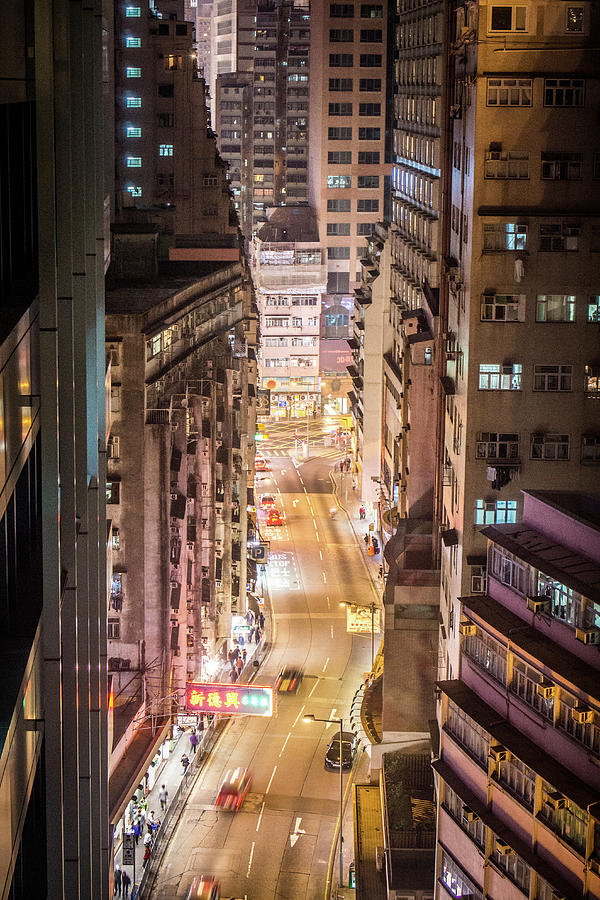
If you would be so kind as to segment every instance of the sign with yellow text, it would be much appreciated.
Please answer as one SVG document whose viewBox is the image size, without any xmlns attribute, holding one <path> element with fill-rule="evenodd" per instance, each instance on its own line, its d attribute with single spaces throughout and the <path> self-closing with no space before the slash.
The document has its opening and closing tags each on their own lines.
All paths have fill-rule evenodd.
<svg viewBox="0 0 600 900">
<path fill-rule="evenodd" d="M 185 708 L 188 712 L 235 715 L 248 715 L 269 717 L 273 715 L 273 689 L 269 687 L 259 687 L 252 685 L 242 685 L 190 682 L 186 686 Z"/>
</svg>

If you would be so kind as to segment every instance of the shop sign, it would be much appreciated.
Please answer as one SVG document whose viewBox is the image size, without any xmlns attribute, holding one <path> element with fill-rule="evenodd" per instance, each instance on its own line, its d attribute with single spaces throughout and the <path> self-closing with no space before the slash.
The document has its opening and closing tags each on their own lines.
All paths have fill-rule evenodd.
<svg viewBox="0 0 600 900">
<path fill-rule="evenodd" d="M 231 684 L 188 682 L 186 686 L 186 695 L 185 704 L 186 710 L 190 712 L 235 715 L 247 715 L 269 717 L 273 716 L 273 689 L 269 687 L 260 687 L 252 685 L 245 685 L 235 686 Z"/>
</svg>

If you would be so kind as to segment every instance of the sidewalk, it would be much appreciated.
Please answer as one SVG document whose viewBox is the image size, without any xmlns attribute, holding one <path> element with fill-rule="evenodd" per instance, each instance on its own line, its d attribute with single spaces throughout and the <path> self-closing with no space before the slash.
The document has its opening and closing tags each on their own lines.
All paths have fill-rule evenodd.
<svg viewBox="0 0 600 900">
<path fill-rule="evenodd" d="M 382 535 L 377 529 L 376 516 L 367 512 L 367 518 L 361 521 L 360 516 L 361 499 L 357 490 L 353 489 L 353 476 L 349 473 L 340 473 L 338 465 L 332 467 L 331 476 L 334 486 L 334 490 L 338 506 L 345 511 L 352 527 L 376 592 L 380 600 L 383 592 L 383 582 L 379 577 L 379 569 L 383 561 L 383 549 L 384 543 Z M 369 556 L 364 538 L 365 533 L 369 533 L 369 527 L 370 522 L 374 522 L 374 529 L 370 533 L 377 538 L 380 548 L 379 555 Z"/>
</svg>

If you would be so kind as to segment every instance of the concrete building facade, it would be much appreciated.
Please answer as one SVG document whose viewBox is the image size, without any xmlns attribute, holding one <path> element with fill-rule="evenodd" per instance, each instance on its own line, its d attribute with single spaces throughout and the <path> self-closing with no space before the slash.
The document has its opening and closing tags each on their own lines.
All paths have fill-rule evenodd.
<svg viewBox="0 0 600 900">
<path fill-rule="evenodd" d="M 439 757 L 434 763 L 439 799 L 437 896 L 568 898 L 600 897 L 600 865 L 597 854 L 600 814 L 597 725 L 600 709 L 598 694 L 598 587 L 600 572 L 600 498 L 575 492 L 525 491 L 520 523 L 491 525 L 481 532 L 487 541 L 488 593 L 461 597 L 459 678 L 438 682 L 441 699 L 441 732 Z"/>
</svg>

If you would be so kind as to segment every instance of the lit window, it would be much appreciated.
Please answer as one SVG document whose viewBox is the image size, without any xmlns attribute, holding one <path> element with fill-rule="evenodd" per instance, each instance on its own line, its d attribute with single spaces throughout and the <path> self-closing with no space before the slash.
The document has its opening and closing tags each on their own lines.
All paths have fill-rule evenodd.
<svg viewBox="0 0 600 900">
<path fill-rule="evenodd" d="M 140 127 L 128 126 L 126 130 L 126 134 L 128 138 L 136 138 L 141 137 L 142 131 Z"/>
<path fill-rule="evenodd" d="M 588 323 L 593 323 L 598 324 L 600 321 L 600 295 L 593 295 L 588 297 L 588 310 L 587 319 Z"/>
<path fill-rule="evenodd" d="M 566 10 L 566 32 L 571 33 L 583 33 L 584 29 L 584 10 L 583 6 L 568 6 Z"/>
<path fill-rule="evenodd" d="M 528 226 L 514 223 L 491 223 L 483 225 L 483 249 L 486 251 L 521 251 L 526 249 L 527 245 L 527 234 Z"/>
<path fill-rule="evenodd" d="M 142 165 L 142 157 L 127 157 L 127 167 L 132 168 L 140 168 Z"/>
<path fill-rule="evenodd" d="M 521 390 L 522 376 L 522 364 L 480 364 L 479 369 L 479 380 L 478 384 L 479 390 L 491 390 L 508 391 Z"/>
<path fill-rule="evenodd" d="M 327 188 L 351 188 L 351 175 L 327 175 Z"/>
<path fill-rule="evenodd" d="M 141 8 L 136 6 L 126 6 L 126 18 L 139 18 L 141 15 Z"/>
<path fill-rule="evenodd" d="M 164 157 L 172 157 L 174 150 L 174 145 L 170 144 L 159 144 L 159 156 Z"/>
<path fill-rule="evenodd" d="M 127 66 L 126 69 L 126 78 L 141 78 L 141 67 L 131 67 Z"/>
<path fill-rule="evenodd" d="M 126 106 L 129 108 L 140 108 L 142 104 L 141 97 L 131 96 L 126 97 Z"/>
<path fill-rule="evenodd" d="M 142 195 L 142 188 L 139 186 L 134 186 L 132 185 L 127 188 L 127 190 L 133 198 L 134 197 L 141 197 Z"/>
<path fill-rule="evenodd" d="M 141 39 L 138 37 L 132 37 L 130 36 L 126 38 L 126 48 L 141 48 Z"/>
<path fill-rule="evenodd" d="M 600 367 L 587 365 L 585 367 L 585 375 L 584 388 L 588 397 L 592 397 L 595 399 L 600 398 Z"/>
<path fill-rule="evenodd" d="M 571 295 L 538 295 L 536 305 L 536 322 L 575 322 L 575 296 Z"/>
<path fill-rule="evenodd" d="M 517 520 L 517 500 L 504 500 L 488 501 L 478 498 L 475 502 L 475 524 L 479 525 L 515 523 Z"/>
</svg>

